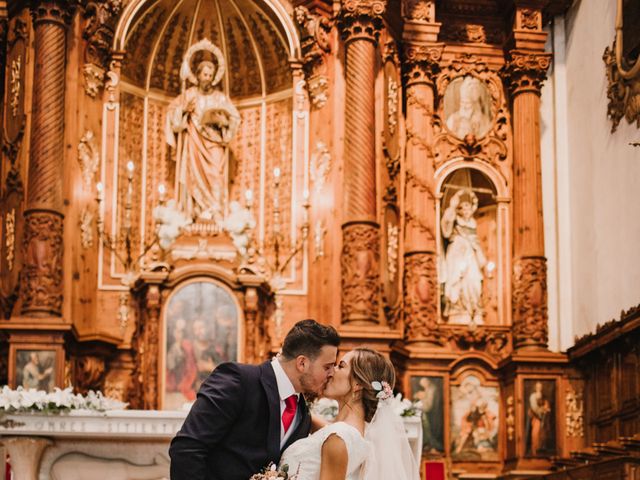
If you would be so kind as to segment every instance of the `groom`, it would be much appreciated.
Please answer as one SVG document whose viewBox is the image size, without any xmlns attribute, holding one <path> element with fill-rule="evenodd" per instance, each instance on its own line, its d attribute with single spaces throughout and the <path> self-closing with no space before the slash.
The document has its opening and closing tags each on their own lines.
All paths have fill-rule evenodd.
<svg viewBox="0 0 640 480">
<path fill-rule="evenodd" d="M 290 330 L 284 340 L 281 355 L 260 365 L 249 365 L 234 363 L 223 363 L 203 382 L 196 399 L 181 429 L 173 440 L 169 451 L 171 459 L 171 480 L 246 480 L 272 462 L 277 463 L 283 450 L 294 441 L 309 435 L 311 419 L 302 393 L 314 396 L 320 393 L 333 373 L 340 339 L 334 327 L 321 325 L 314 320 L 301 320 Z"/>
</svg>

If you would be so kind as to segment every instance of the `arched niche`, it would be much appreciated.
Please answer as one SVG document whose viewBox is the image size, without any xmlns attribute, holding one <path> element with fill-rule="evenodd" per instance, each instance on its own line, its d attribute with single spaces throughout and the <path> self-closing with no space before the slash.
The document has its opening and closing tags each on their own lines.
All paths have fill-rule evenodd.
<svg viewBox="0 0 640 480">
<path fill-rule="evenodd" d="M 179 409 L 186 403 L 193 402 L 200 385 L 220 362 L 238 361 L 243 357 L 244 317 L 236 296 L 227 286 L 214 278 L 199 276 L 181 283 L 174 288 L 167 298 L 162 317 L 162 330 L 163 360 L 161 369 L 163 381 L 163 408 L 172 410 Z"/>
<path fill-rule="evenodd" d="M 438 198 L 437 207 L 438 234 L 437 240 L 440 293 L 440 319 L 445 325 L 510 325 L 510 235 L 507 187 L 503 177 L 487 163 L 457 159 L 449 162 L 436 172 Z"/>
</svg>

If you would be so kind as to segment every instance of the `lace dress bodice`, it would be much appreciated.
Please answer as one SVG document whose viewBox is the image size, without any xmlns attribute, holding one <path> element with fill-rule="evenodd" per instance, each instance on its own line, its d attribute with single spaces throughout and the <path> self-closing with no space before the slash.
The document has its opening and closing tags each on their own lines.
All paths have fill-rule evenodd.
<svg viewBox="0 0 640 480">
<path fill-rule="evenodd" d="M 355 427 L 343 422 L 337 422 L 326 426 L 306 438 L 297 441 L 287 448 L 282 455 L 280 465 L 287 464 L 289 468 L 289 475 L 298 475 L 295 480 L 318 480 L 320 473 L 322 447 L 324 443 L 331 434 L 337 435 L 345 442 L 348 454 L 348 463 L 346 480 L 359 480 L 361 467 L 365 460 L 370 448 L 369 444 Z"/>
</svg>

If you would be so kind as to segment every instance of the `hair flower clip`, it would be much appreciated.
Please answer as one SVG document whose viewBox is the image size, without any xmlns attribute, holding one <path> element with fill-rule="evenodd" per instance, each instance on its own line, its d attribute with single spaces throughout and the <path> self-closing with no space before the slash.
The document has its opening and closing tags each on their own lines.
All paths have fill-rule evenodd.
<svg viewBox="0 0 640 480">
<path fill-rule="evenodd" d="M 391 398 L 393 395 L 392 389 L 388 383 L 384 381 L 380 382 L 378 381 L 373 381 L 371 384 L 374 390 L 378 392 L 375 397 L 381 400 L 385 400 Z"/>
</svg>

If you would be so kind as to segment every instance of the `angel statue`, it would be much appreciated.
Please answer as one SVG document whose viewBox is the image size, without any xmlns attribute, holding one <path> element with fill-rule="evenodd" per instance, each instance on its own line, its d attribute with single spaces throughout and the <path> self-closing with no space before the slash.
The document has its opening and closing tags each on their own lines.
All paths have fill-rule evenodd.
<svg viewBox="0 0 640 480">
<path fill-rule="evenodd" d="M 441 224 L 442 236 L 449 241 L 445 254 L 441 280 L 445 283 L 444 290 L 445 304 L 444 315 L 450 323 L 479 325 L 483 323 L 482 297 L 483 268 L 488 265 L 477 235 L 477 224 L 473 215 L 478 207 L 478 198 L 472 190 L 464 188 L 457 191 L 452 197 L 448 206 L 442 215 Z"/>
<path fill-rule="evenodd" d="M 176 182 L 177 208 L 195 221 L 199 220 L 212 221 L 219 226 L 224 218 L 228 184 L 228 145 L 237 132 L 240 122 L 240 115 L 227 95 L 215 87 L 219 84 L 225 70 L 224 58 L 221 51 L 206 38 L 191 46 L 185 55 L 180 72 L 182 83 L 182 93 L 169 104 L 167 115 L 166 136 L 167 143 L 176 150 Z M 191 61 L 193 54 L 198 51 L 209 51 L 215 59 L 216 64 L 210 61 L 202 61 L 198 64 L 195 75 L 191 69 Z"/>
</svg>

